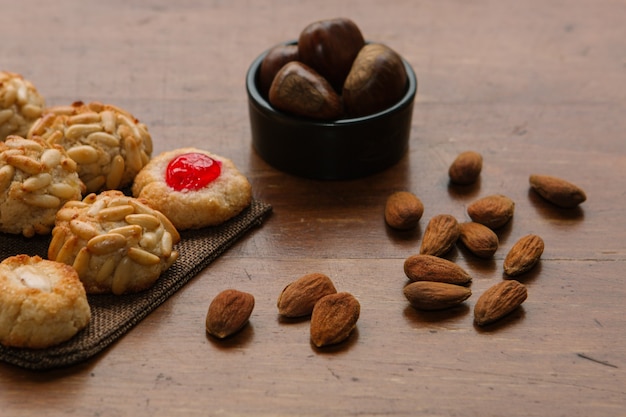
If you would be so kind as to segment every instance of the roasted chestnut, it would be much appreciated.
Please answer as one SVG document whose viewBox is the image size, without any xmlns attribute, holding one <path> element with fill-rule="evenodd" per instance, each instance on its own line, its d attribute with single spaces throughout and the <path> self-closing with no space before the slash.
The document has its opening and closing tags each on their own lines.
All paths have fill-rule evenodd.
<svg viewBox="0 0 626 417">
<path fill-rule="evenodd" d="M 389 107 L 398 101 L 406 91 L 408 79 L 405 67 L 401 58 L 394 50 L 382 44 L 374 43 L 363 47 L 355 58 L 350 71 L 344 83 L 342 93 L 345 112 L 350 117 L 359 117 L 379 112 Z"/>
<path fill-rule="evenodd" d="M 337 18 L 314 22 L 305 27 L 300 34 L 298 41 L 299 56 L 301 61 L 315 70 L 326 79 L 335 89 L 339 93 L 357 55 L 365 43 L 363 36 L 359 28 L 352 20 L 345 18 Z"/>
<path fill-rule="evenodd" d="M 263 61 L 259 70 L 259 87 L 263 95 L 267 95 L 273 80 L 275 76 L 284 65 L 289 62 L 298 60 L 299 53 L 297 44 L 282 44 L 276 46 L 269 50 Z"/>
<path fill-rule="evenodd" d="M 269 100 L 272 106 L 289 113 L 316 119 L 335 119 L 341 116 L 343 111 L 340 97 L 324 77 L 303 63 L 296 61 L 292 61 L 283 66 L 274 78 L 269 91 Z"/>
</svg>

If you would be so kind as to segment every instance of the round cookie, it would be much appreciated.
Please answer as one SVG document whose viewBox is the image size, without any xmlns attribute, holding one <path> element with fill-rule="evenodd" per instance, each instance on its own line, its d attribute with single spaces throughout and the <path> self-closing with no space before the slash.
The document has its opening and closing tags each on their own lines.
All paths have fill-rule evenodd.
<svg viewBox="0 0 626 417">
<path fill-rule="evenodd" d="M 140 172 L 135 179 L 132 190 L 134 196 L 147 200 L 150 205 L 167 216 L 178 230 L 194 229 L 218 225 L 235 216 L 251 203 L 252 196 L 251 185 L 245 176 L 241 174 L 231 160 L 196 148 L 182 148 L 165 152 L 153 158 Z"/>
<path fill-rule="evenodd" d="M 69 156 L 77 163 L 79 177 L 85 183 L 88 193 L 114 189 L 123 189 L 131 184 L 135 176 L 150 159 L 152 152 L 152 140 L 147 127 L 126 111 L 115 106 L 95 102 L 87 103 L 77 102 L 69 106 L 60 106 L 47 108 L 41 118 L 36 121 L 29 130 L 28 137 L 39 136 L 50 143 L 61 144 L 67 151 Z"/>
<path fill-rule="evenodd" d="M 18 255 L 7 258 L 0 263 L 0 344 L 7 346 L 38 349 L 50 347 L 68 340 L 87 325 L 90 320 L 91 312 L 84 289 L 75 270 L 67 265 L 43 259 L 37 256 Z"/>
<path fill-rule="evenodd" d="M 29 129 L 35 120 L 41 116 L 45 101 L 31 82 L 23 78 L 20 74 L 4 71 L 0 71 L 0 141 L 5 140 L 7 136 L 11 135 L 26 136 Z"/>
<path fill-rule="evenodd" d="M 0 232 L 15 234 L 22 234 L 28 238 L 38 234 L 49 234 L 54 225 L 56 212 L 66 202 L 72 200 L 80 200 L 84 191 L 84 185 L 80 180 L 76 171 L 76 163 L 70 159 L 63 148 L 57 145 L 50 145 L 39 138 L 27 139 L 17 136 L 9 136 L 4 142 L 0 142 Z"/>
<path fill-rule="evenodd" d="M 178 257 L 178 252 L 172 247 L 181 240 L 178 232 L 166 217 L 137 199 L 124 195 L 121 191 L 111 190 L 97 194 L 93 193 L 88 195 L 81 201 L 68 202 L 58 211 L 47 258 L 73 266 L 85 287 L 86 292 L 91 294 L 106 293 L 121 294 L 139 292 L 153 285 L 163 271 L 169 268 Z"/>
</svg>

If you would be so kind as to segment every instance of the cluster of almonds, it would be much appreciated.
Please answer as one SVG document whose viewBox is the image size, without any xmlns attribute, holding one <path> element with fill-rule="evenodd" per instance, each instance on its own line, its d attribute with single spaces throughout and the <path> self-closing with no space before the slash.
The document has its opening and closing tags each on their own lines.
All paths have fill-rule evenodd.
<svg viewBox="0 0 626 417">
<path fill-rule="evenodd" d="M 410 304 L 417 309 L 428 310 L 444 309 L 458 305 L 470 297 L 472 293 L 468 286 L 471 282 L 471 277 L 464 269 L 443 257 L 458 241 L 479 258 L 491 258 L 498 249 L 499 240 L 495 231 L 509 222 L 514 215 L 515 203 L 508 197 L 499 193 L 477 199 L 466 208 L 470 222 L 459 223 L 456 218 L 448 214 L 437 214 L 430 219 L 424 232 L 419 253 L 408 257 L 404 263 L 404 272 L 411 281 L 403 291 Z M 514 310 L 526 300 L 527 294 L 526 286 L 513 278 L 528 272 L 539 261 L 544 249 L 544 242 L 540 236 L 530 234 L 521 238 L 511 247 L 504 260 L 503 267 L 507 279 L 494 285 L 483 293 L 475 303 L 474 316 L 476 325 L 483 326 L 498 320 Z M 587 199 L 584 191 L 568 181 L 553 176 L 532 174 L 529 179 L 531 188 L 549 202 L 563 208 L 574 208 Z M 406 230 L 415 228 L 423 215 L 424 207 L 418 197 L 407 191 L 392 193 L 387 200 L 385 208 L 385 221 L 392 228 Z M 476 182 L 482 169 L 482 155 L 473 151 L 460 153 L 450 167 L 448 173 L 452 184 L 468 185 Z"/>
<path fill-rule="evenodd" d="M 453 262 L 442 257 L 459 241 L 479 258 L 491 258 L 498 249 L 499 241 L 495 230 L 507 224 L 513 216 L 515 205 L 511 198 L 497 194 L 478 199 L 467 207 L 471 222 L 459 223 L 452 215 L 440 214 L 431 218 L 424 232 L 419 253 L 408 257 L 404 263 L 404 272 L 411 281 L 402 291 L 412 307 L 421 310 L 438 310 L 455 307 L 473 295 L 469 286 L 473 280 L 468 272 Z M 346 340 L 354 330 L 360 314 L 360 302 L 349 292 L 338 292 L 330 278 L 322 273 L 309 273 L 288 284 L 281 293 L 277 302 L 279 316 L 287 318 L 310 317 L 310 340 L 316 347 L 338 344 Z M 252 294 L 229 288 L 219 294 L 211 301 L 206 318 L 206 332 L 221 340 L 236 333 L 248 323 L 255 301 Z M 527 299 L 527 290 L 525 285 L 514 279 L 505 279 L 487 289 L 477 300 L 474 310 L 474 322 L 481 327 L 492 323 L 512 312 Z M 424 212 L 424 205 L 418 197 L 406 190 L 392 193 L 387 199 L 384 215 L 386 223 L 394 229 L 407 230 L 416 228 Z M 530 234 L 521 238 L 511 247 L 503 262 L 504 272 L 508 278 L 516 277 L 530 271 L 539 260 L 544 250 L 544 242 L 538 235 Z M 575 207 L 587 199 L 584 191 L 573 184 L 556 177 L 541 175 L 530 175 L 531 188 L 548 201 L 561 207 Z M 449 168 L 449 176 L 452 183 L 468 185 L 476 181 L 482 169 L 482 155 L 469 150 L 459 155 Z"/>
<path fill-rule="evenodd" d="M 360 117 L 381 111 L 397 102 L 406 90 L 408 78 L 402 58 L 388 46 L 378 43 L 366 43 L 360 30 L 354 22 L 344 17 L 314 22 L 303 29 L 299 36 L 297 44 L 282 44 L 270 49 L 263 60 L 259 69 L 258 84 L 262 94 L 267 96 L 271 105 L 282 111 L 309 118 L 330 120 L 345 117 Z"/>
<path fill-rule="evenodd" d="M 360 304 L 354 296 L 347 292 L 337 292 L 335 286 L 329 277 L 321 273 L 310 273 L 299 278 L 287 285 L 280 294 L 277 303 L 278 312 L 280 316 L 287 318 L 298 318 L 310 316 L 310 340 L 317 348 L 340 343 L 347 339 L 355 327 L 360 314 Z M 206 318 L 206 332 L 220 339 L 230 336 L 243 328 L 248 321 L 254 307 L 254 298 L 252 294 L 233 289 L 229 289 L 221 292 L 213 299 L 209 307 Z"/>
</svg>

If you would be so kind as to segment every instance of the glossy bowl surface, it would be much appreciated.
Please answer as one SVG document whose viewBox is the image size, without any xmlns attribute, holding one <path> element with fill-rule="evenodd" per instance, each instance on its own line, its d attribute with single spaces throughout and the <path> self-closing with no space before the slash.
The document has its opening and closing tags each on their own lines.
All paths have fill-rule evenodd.
<svg viewBox="0 0 626 417">
<path fill-rule="evenodd" d="M 405 94 L 396 104 L 380 112 L 363 117 L 328 121 L 318 121 L 291 115 L 274 109 L 259 90 L 257 84 L 259 68 L 268 50 L 255 59 L 249 68 L 246 78 L 246 85 L 253 147 L 262 159 L 272 166 L 282 171 L 306 178 L 330 180 L 352 179 L 367 176 L 383 170 L 397 163 L 408 150 L 410 135 L 414 100 L 417 92 L 417 81 L 414 71 L 408 62 L 403 59 L 408 78 L 408 86 Z"/>
</svg>

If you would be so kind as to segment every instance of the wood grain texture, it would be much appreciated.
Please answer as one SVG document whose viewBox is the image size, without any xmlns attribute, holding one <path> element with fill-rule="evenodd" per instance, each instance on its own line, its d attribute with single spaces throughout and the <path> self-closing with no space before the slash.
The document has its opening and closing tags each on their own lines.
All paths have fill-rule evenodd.
<svg viewBox="0 0 626 417">
<path fill-rule="evenodd" d="M 52 415 L 133 416 L 288 416 L 388 415 L 393 416 L 626 416 L 626 319 L 624 271 L 626 267 L 626 136 L 626 2 L 615 0 L 531 1 L 341 1 L 118 1 L 24 0 L 2 4 L 0 18 L 0 68 L 20 73 L 33 82 L 52 105 L 97 99 L 124 107 L 149 126 L 158 152 L 188 145 L 202 147 L 232 159 L 251 180 L 256 198 L 274 205 L 274 213 L 261 228 L 248 235 L 114 345 L 89 362 L 67 369 L 37 374 L 0 363 L 0 400 L 3 416 Z M 324 182 L 292 177 L 272 169 L 251 150 L 244 78 L 250 62 L 271 45 L 293 38 L 312 20 L 341 16 L 353 18 L 368 39 L 384 41 L 412 63 L 419 80 L 409 153 L 393 168 L 361 180 Z M 502 192 L 517 203 L 513 221 L 499 232 L 500 248 L 492 261 L 481 260 L 459 247 L 447 256 L 473 274 L 472 295 L 463 306 L 449 311 L 424 313 L 412 309 L 402 294 L 404 258 L 418 252 L 424 228 L 431 216 L 447 212 L 466 222 L 466 206 L 480 196 Z M 275 302 L 285 284 L 308 272 L 323 272 L 332 278 L 338 290 L 352 292 L 361 304 L 361 316 L 351 339 L 334 349 L 318 350 L 310 345 L 308 321 L 280 321 Z M 472 310 L 478 295 L 502 278 L 503 257 L 516 240 L 530 232 L 542 236 L 546 247 L 539 265 L 521 279 L 528 287 L 528 300 L 513 315 L 486 330 L 474 327 Z M 204 319 L 211 299 L 227 287 L 252 293 L 257 301 L 248 328 L 220 344 L 204 333 Z M 555 209 L 529 190 L 528 178 L 533 172 L 561 176 L 585 189 L 589 199 L 576 210 Z M 382 213 L 387 196 L 394 190 L 411 190 L 425 203 L 425 213 L 416 232 L 397 232 L 385 226 Z M 484 160 L 480 181 L 473 187 L 449 187 L 447 169 L 458 153 L 470 149 L 482 153 Z"/>
</svg>

